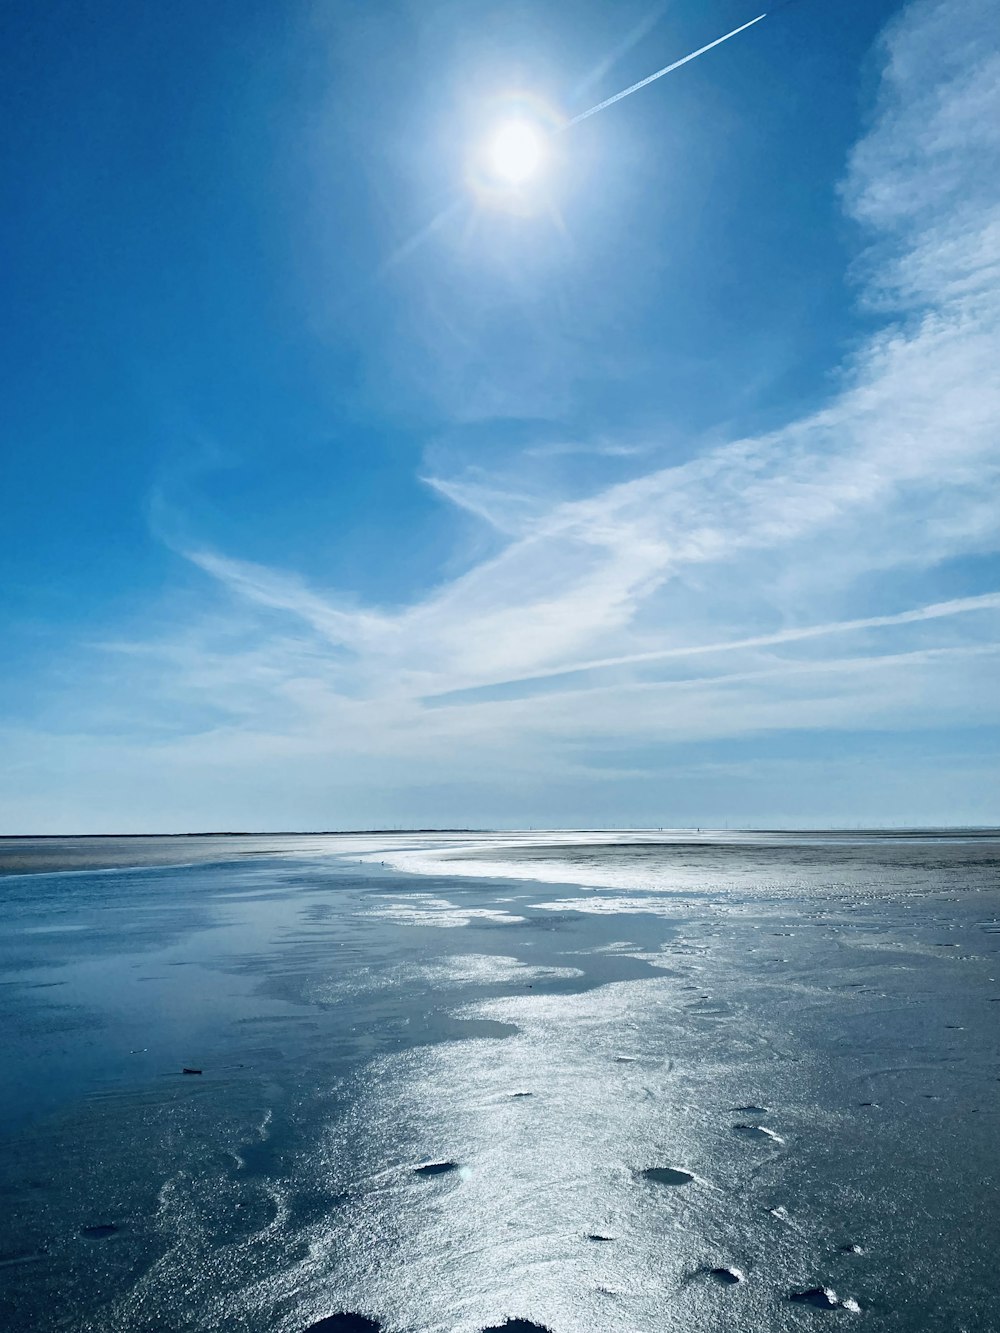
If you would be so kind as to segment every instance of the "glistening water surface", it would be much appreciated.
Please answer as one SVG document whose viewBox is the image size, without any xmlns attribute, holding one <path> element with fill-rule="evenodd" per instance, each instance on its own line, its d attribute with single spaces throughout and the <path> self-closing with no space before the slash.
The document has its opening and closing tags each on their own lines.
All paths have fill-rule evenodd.
<svg viewBox="0 0 1000 1333">
<path fill-rule="evenodd" d="M 1000 1058 L 996 1037 L 1000 1008 L 1000 840 L 990 832 L 960 836 L 631 834 L 148 840 L 0 843 L 4 921 L 0 957 L 6 1076 L 1 1084 L 0 1325 L 20 1330 L 257 1330 L 416 1333 L 792 1330 L 834 1327 L 986 1333 L 1000 1328 Z"/>
</svg>

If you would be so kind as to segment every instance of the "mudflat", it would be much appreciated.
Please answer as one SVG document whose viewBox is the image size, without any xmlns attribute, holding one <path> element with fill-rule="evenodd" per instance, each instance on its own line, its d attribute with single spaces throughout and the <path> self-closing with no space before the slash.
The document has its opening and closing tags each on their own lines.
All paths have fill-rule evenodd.
<svg viewBox="0 0 1000 1333">
<path fill-rule="evenodd" d="M 365 1330 L 406 1331 L 789 1330 L 862 1320 L 884 1330 L 996 1329 L 995 1251 L 1000 1237 L 1000 1065 L 1000 838 L 989 832 L 835 835 L 572 834 L 183 839 L 74 844 L 0 848 L 5 929 L 0 942 L 0 1003 L 7 1042 L 0 1105 L 4 1210 L 0 1320 L 16 1329 Z"/>
</svg>

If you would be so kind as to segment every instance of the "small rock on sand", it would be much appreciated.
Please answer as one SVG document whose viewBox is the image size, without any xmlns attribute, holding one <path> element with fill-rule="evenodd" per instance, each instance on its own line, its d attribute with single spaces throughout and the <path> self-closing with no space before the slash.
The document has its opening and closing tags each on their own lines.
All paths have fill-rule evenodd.
<svg viewBox="0 0 1000 1333">
<path fill-rule="evenodd" d="M 715 1281 L 721 1285 L 734 1285 L 745 1281 L 745 1274 L 740 1270 L 735 1268 L 723 1266 L 709 1269 L 709 1274 Z"/>
<path fill-rule="evenodd" d="M 657 1184 L 676 1187 L 686 1185 L 694 1180 L 693 1174 L 684 1170 L 667 1167 L 651 1167 L 643 1170 L 641 1174 L 644 1179 Z"/>
<path fill-rule="evenodd" d="M 381 1333 L 382 1327 L 381 1323 L 362 1315 L 351 1312 L 342 1312 L 326 1317 L 310 1325 L 305 1329 L 303 1333 Z"/>
<path fill-rule="evenodd" d="M 458 1169 L 458 1163 L 451 1161 L 437 1161 L 419 1165 L 413 1168 L 414 1173 L 424 1177 L 428 1177 L 446 1174 L 454 1171 Z"/>
</svg>

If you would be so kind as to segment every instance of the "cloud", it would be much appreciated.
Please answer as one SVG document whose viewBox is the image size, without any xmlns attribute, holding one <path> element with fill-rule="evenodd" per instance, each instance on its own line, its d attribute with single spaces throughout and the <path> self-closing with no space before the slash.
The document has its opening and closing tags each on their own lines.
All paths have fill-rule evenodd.
<svg viewBox="0 0 1000 1333">
<path fill-rule="evenodd" d="M 617 667 L 643 665 L 694 656 L 729 656 L 747 649 L 775 646 L 831 636 L 849 634 L 862 630 L 889 628 L 977 612 L 1000 610 L 1000 592 L 952 600 L 892 614 L 788 628 L 740 640 L 697 644 L 687 644 L 615 657 L 588 660 L 539 672 L 519 680 L 511 679 L 474 688 L 473 693 L 500 685 L 532 685 L 540 681 L 569 676 L 589 675 Z M 439 700 L 462 697 L 463 692 L 454 692 L 450 695 L 439 696 Z"/>
<path fill-rule="evenodd" d="M 1000 550 L 1000 135 L 1000 57 L 988 0 L 922 0 L 904 10 L 882 39 L 883 81 L 873 124 L 851 156 L 842 189 L 845 208 L 866 239 L 854 272 L 861 300 L 883 320 L 840 368 L 828 402 L 778 429 L 707 448 L 693 457 L 569 500 L 517 488 L 484 472 L 432 479 L 436 491 L 501 534 L 503 549 L 399 611 L 357 606 L 294 575 L 200 548 L 186 554 L 223 597 L 203 619 L 112 654 L 137 704 L 121 718 L 123 735 L 160 711 L 204 705 L 213 720 L 162 742 L 175 765 L 322 761 L 362 786 L 483 781 L 485 767 L 500 785 L 530 773 L 583 780 L 606 749 L 798 729 L 916 728 L 1000 721 L 994 699 L 1000 592 L 935 599 L 912 591 L 936 565 Z M 693 672 L 677 663 L 711 657 Z"/>
<path fill-rule="evenodd" d="M 730 656 L 832 633 L 816 614 L 828 607 L 850 608 L 856 580 L 996 549 L 1000 542 L 1000 510 L 993 501 L 1000 457 L 1000 291 L 996 239 L 1000 232 L 1000 174 L 991 170 L 1000 153 L 1000 55 L 989 42 L 989 5 L 980 0 L 912 5 L 883 38 L 885 73 L 875 123 L 852 155 L 843 191 L 845 206 L 868 232 L 863 297 L 895 313 L 841 370 L 841 389 L 820 410 L 770 433 L 725 443 L 683 462 L 563 503 L 491 483 L 487 474 L 432 480 L 438 492 L 508 537 L 503 550 L 399 613 L 344 607 L 341 599 L 310 589 L 298 577 L 201 550 L 189 557 L 239 600 L 285 615 L 341 651 L 312 690 L 334 698 L 408 698 L 416 724 L 423 696 L 611 664 L 704 651 L 703 627 L 712 626 L 711 644 L 730 637 Z M 877 623 L 888 627 L 951 614 L 909 606 L 890 609 Z M 750 709 L 740 727 L 759 725 Z"/>
</svg>

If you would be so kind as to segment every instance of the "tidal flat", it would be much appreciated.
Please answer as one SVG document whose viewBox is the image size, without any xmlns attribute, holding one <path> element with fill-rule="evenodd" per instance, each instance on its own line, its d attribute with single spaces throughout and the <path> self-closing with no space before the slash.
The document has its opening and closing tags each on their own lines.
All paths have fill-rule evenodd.
<svg viewBox="0 0 1000 1333">
<path fill-rule="evenodd" d="M 787 1330 L 852 1327 L 906 1331 L 1000 1331 L 1000 1044 L 1000 833 L 928 831 L 897 834 L 540 833 L 515 835 L 333 835 L 164 839 L 0 840 L 0 1004 L 2 1008 L 0 1326 L 23 1330 L 421 1333 Z"/>
</svg>

